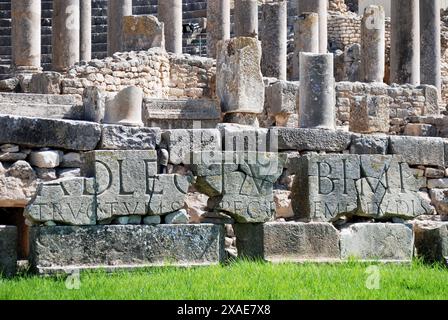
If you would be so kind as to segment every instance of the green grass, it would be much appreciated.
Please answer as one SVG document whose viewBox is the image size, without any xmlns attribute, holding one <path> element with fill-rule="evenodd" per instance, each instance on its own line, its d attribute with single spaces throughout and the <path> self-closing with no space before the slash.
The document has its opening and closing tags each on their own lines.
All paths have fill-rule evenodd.
<svg viewBox="0 0 448 320">
<path fill-rule="evenodd" d="M 80 274 L 80 288 L 76 290 L 66 289 L 66 277 L 43 277 L 28 275 L 23 275 L 7 280 L 0 280 L 0 299 L 168 299 L 172 300 L 183 299 L 339 299 L 448 299 L 448 269 L 441 266 L 430 266 L 417 262 L 407 265 L 385 264 L 367 264 L 352 262 L 341 264 L 275 264 L 241 261 L 229 264 L 209 267 L 185 268 L 166 267 L 162 268 L 152 268 L 138 271 L 109 273 L 101 272 L 85 272 Z M 366 281 L 370 274 L 366 268 L 377 265 L 380 278 L 378 291 L 366 288 Z"/>
</svg>

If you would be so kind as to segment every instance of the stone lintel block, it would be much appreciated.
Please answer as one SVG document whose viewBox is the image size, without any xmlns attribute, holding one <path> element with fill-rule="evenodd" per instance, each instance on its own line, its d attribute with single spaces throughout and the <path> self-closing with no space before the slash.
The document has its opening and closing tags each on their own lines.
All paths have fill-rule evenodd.
<svg viewBox="0 0 448 320">
<path fill-rule="evenodd" d="M 340 256 L 339 245 L 339 233 L 331 223 L 301 223 L 297 222 L 285 223 L 271 222 L 263 224 L 236 224 L 235 229 L 237 240 L 237 247 L 240 256 L 250 258 L 258 258 L 273 262 L 326 261 L 338 261 Z"/>
<path fill-rule="evenodd" d="M 340 246 L 341 250 L 341 259 L 347 259 L 352 258 L 369 261 L 406 262 L 410 262 L 413 256 L 414 242 L 413 230 L 411 225 L 387 223 L 356 223 L 342 229 L 341 234 Z"/>
<path fill-rule="evenodd" d="M 101 139 L 99 147 L 100 149 L 111 150 L 154 150 L 161 140 L 161 133 L 160 128 L 136 127 L 116 125 L 103 125 L 102 128 Z"/>
<path fill-rule="evenodd" d="M 315 151 L 340 152 L 348 149 L 351 141 L 352 134 L 344 131 L 336 131 L 321 129 L 291 128 L 274 128 L 270 130 L 278 137 L 278 146 L 279 150 Z"/>
<path fill-rule="evenodd" d="M 64 120 L 24 117 L 18 116 L 0 115 L 0 144 L 9 143 L 24 145 L 32 147 L 48 147 L 71 150 L 83 151 L 87 151 L 95 149 L 101 137 L 101 128 L 99 124 L 81 121 Z"/>
<path fill-rule="evenodd" d="M 443 167 L 445 166 L 444 140 L 440 138 L 418 137 L 406 136 L 390 136 L 390 153 L 401 155 L 405 161 L 410 165 L 423 165 Z"/>
<path fill-rule="evenodd" d="M 97 269 L 116 270 L 168 265 L 179 266 L 189 266 L 212 265 L 222 262 L 224 257 L 224 230 L 223 226 L 208 224 L 200 224 L 198 225 L 159 225 L 155 226 L 143 225 L 117 225 L 78 227 L 32 227 L 31 232 L 31 266 L 34 271 L 43 274 L 63 272 L 69 272 L 75 270 Z"/>
<path fill-rule="evenodd" d="M 14 226 L 6 226 L 2 225 L 4 226 L 0 226 L 0 274 L 4 276 L 9 277 L 15 275 L 17 266 L 17 228 Z"/>
</svg>

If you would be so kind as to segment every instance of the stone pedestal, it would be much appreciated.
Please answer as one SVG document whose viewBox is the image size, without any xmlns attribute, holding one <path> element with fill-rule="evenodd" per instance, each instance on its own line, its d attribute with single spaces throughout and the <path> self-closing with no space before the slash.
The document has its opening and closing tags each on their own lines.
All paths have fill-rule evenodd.
<svg viewBox="0 0 448 320">
<path fill-rule="evenodd" d="M 235 17 L 234 15 L 235 23 L 235 37 L 258 37 L 258 0 L 235 0 Z"/>
<path fill-rule="evenodd" d="M 390 83 L 407 84 L 420 84 L 420 46 L 419 7 L 419 0 L 395 0 L 391 2 L 391 49 L 390 66 L 391 72 L 390 79 Z"/>
<path fill-rule="evenodd" d="M 164 24 L 166 47 L 167 52 L 172 52 L 178 54 L 182 54 L 182 38 L 183 34 L 182 15 L 182 0 L 158 0 L 158 15 L 159 21 L 163 22 Z"/>
<path fill-rule="evenodd" d="M 228 122 L 237 122 L 241 124 L 249 124 L 251 116 L 255 116 L 263 112 L 265 89 L 260 66 L 261 56 L 261 44 L 257 39 L 249 37 L 239 37 L 224 41 L 220 41 L 218 45 L 216 83 L 217 96 L 219 97 L 222 112 L 226 114 Z"/>
<path fill-rule="evenodd" d="M 319 14 L 319 53 L 327 53 L 328 33 L 328 17 L 328 0 L 300 0 L 298 6 L 298 15 L 308 12 L 313 12 Z"/>
<path fill-rule="evenodd" d="M 12 42 L 12 53 L 13 59 L 12 64 L 15 72 L 26 72 L 33 73 L 41 71 L 41 0 L 13 0 L 11 4 L 12 28 L 11 40 Z"/>
<path fill-rule="evenodd" d="M 300 52 L 319 53 L 319 15 L 316 13 L 304 13 L 298 16 L 294 24 L 294 49 L 292 79 L 295 80 L 299 80 L 299 76 Z"/>
<path fill-rule="evenodd" d="M 84 61 L 90 61 L 92 56 L 91 54 L 92 52 L 91 48 L 92 46 L 92 22 L 91 24 L 92 17 L 91 12 L 92 14 L 91 0 L 80 0 L 80 30 L 81 28 L 80 35 L 80 59 Z"/>
<path fill-rule="evenodd" d="M 122 51 L 122 35 L 123 21 L 123 17 L 132 15 L 132 0 L 108 0 L 108 55 L 111 56 L 116 52 Z"/>
<path fill-rule="evenodd" d="M 287 76 L 287 2 L 283 0 L 276 2 L 266 3 L 262 5 L 262 26 L 260 36 L 262 43 L 262 72 L 264 76 L 277 78 L 281 80 L 286 80 Z"/>
<path fill-rule="evenodd" d="M 142 110 L 143 92 L 140 88 L 131 86 L 119 92 L 115 97 L 106 99 L 104 123 L 109 124 L 118 124 L 132 126 L 143 126 L 142 117 Z"/>
<path fill-rule="evenodd" d="M 420 20 L 421 66 L 421 83 L 436 86 L 440 95 L 442 79 L 441 78 L 441 41 L 440 34 L 441 30 L 440 11 L 440 1 L 436 0 L 420 0 Z"/>
<path fill-rule="evenodd" d="M 216 48 L 217 42 L 222 40 L 226 40 L 230 38 L 230 0 L 207 0 L 207 49 L 208 57 L 212 58 L 216 58 Z"/>
<path fill-rule="evenodd" d="M 335 81 L 333 73 L 333 54 L 322 54 L 300 53 L 300 74 L 299 115 L 299 126 L 302 128 L 316 128 L 335 129 Z"/>
<path fill-rule="evenodd" d="M 385 69 L 385 15 L 384 8 L 380 6 L 375 6 L 371 5 L 365 9 L 363 18 L 361 24 L 361 80 L 364 82 L 383 82 Z"/>
<path fill-rule="evenodd" d="M 80 0 L 69 0 L 61 1 L 55 0 L 53 3 L 53 11 L 52 26 L 53 30 L 52 35 L 52 67 L 54 71 L 66 71 L 71 66 L 78 62 L 80 57 Z"/>
</svg>

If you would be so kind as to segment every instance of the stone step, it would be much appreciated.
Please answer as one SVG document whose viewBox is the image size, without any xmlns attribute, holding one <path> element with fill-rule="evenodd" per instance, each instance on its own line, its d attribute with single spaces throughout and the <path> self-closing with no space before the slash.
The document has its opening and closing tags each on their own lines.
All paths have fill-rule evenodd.
<svg viewBox="0 0 448 320">
<path fill-rule="evenodd" d="M 29 117 L 81 120 L 84 118 L 84 111 L 81 100 L 77 96 L 67 95 L 28 94 L 8 93 L 0 93 L 0 114 L 7 115 L 11 115 Z"/>
<path fill-rule="evenodd" d="M 79 227 L 35 227 L 31 229 L 31 266 L 34 271 L 43 274 L 63 272 L 70 270 L 104 269 L 109 271 L 124 269 L 166 265 L 167 262 L 174 266 L 194 266 L 218 264 L 224 260 L 224 230 L 222 226 L 209 224 L 187 225 L 170 225 L 166 224 L 157 226 L 135 225 L 118 225 Z M 103 253 L 112 251 L 116 253 L 111 255 Z"/>
</svg>

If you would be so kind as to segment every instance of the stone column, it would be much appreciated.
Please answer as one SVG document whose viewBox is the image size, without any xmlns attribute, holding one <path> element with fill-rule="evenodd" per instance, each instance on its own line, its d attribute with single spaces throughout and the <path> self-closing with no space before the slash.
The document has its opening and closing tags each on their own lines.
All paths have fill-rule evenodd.
<svg viewBox="0 0 448 320">
<path fill-rule="evenodd" d="M 371 5 L 365 9 L 361 25 L 361 81 L 366 82 L 383 82 L 385 70 L 385 12 L 383 7 Z"/>
<path fill-rule="evenodd" d="M 12 26 L 12 32 L 11 36 L 12 46 L 12 53 L 13 59 L 12 63 L 14 72 L 28 72 L 32 73 L 41 71 L 41 0 L 12 0 L 11 6 Z"/>
<path fill-rule="evenodd" d="M 440 0 L 420 0 L 420 8 L 421 56 L 421 83 L 436 86 L 440 95 L 441 89 L 441 39 L 440 35 L 441 31 L 440 6 Z"/>
<path fill-rule="evenodd" d="M 235 37 L 258 37 L 258 0 L 235 0 L 234 14 L 235 26 Z"/>
<path fill-rule="evenodd" d="M 116 52 L 122 51 L 122 37 L 123 21 L 123 17 L 132 15 L 132 0 L 108 0 L 108 55 L 111 56 Z"/>
<path fill-rule="evenodd" d="M 309 13 L 304 13 L 298 16 L 294 23 L 294 50 L 293 61 L 292 80 L 299 80 L 299 76 L 300 52 L 319 53 L 319 15 L 316 13 L 311 13 L 307 12 Z"/>
<path fill-rule="evenodd" d="M 333 54 L 323 54 L 301 53 L 300 58 L 300 82 L 299 105 L 299 124 L 301 128 L 321 128 L 335 130 L 335 87 Z"/>
<path fill-rule="evenodd" d="M 403 84 L 407 83 L 416 85 L 420 83 L 420 55 L 419 0 L 395 0 L 391 2 L 391 48 L 390 67 L 391 71 L 390 82 L 393 83 Z"/>
<path fill-rule="evenodd" d="M 306 12 L 313 12 L 319 14 L 319 53 L 327 53 L 328 39 L 327 23 L 328 17 L 328 0 L 299 0 L 298 7 L 298 16 Z"/>
<path fill-rule="evenodd" d="M 92 14 L 91 7 L 91 0 L 80 0 L 80 30 L 81 28 L 80 35 L 80 59 L 84 61 L 91 61 L 91 45 L 92 33 L 91 12 Z"/>
<path fill-rule="evenodd" d="M 262 62 L 261 66 L 263 75 L 267 77 L 274 77 L 283 80 L 287 80 L 287 1 L 280 0 L 277 2 L 266 3 L 262 5 L 262 26 L 260 34 L 260 37 L 262 41 Z"/>
<path fill-rule="evenodd" d="M 58 0 L 53 0 L 52 33 L 52 70 L 61 72 L 66 70 L 77 62 L 79 62 L 80 54 L 80 0 L 66 0 L 62 1 Z"/>
<path fill-rule="evenodd" d="M 183 27 L 182 12 L 182 0 L 158 0 L 158 15 L 159 21 L 164 23 L 165 36 L 165 40 L 166 50 L 177 54 L 182 54 Z"/>
<path fill-rule="evenodd" d="M 208 57 L 212 58 L 216 58 L 216 48 L 217 42 L 222 40 L 226 40 L 230 38 L 230 0 L 207 0 L 207 47 Z"/>
</svg>

